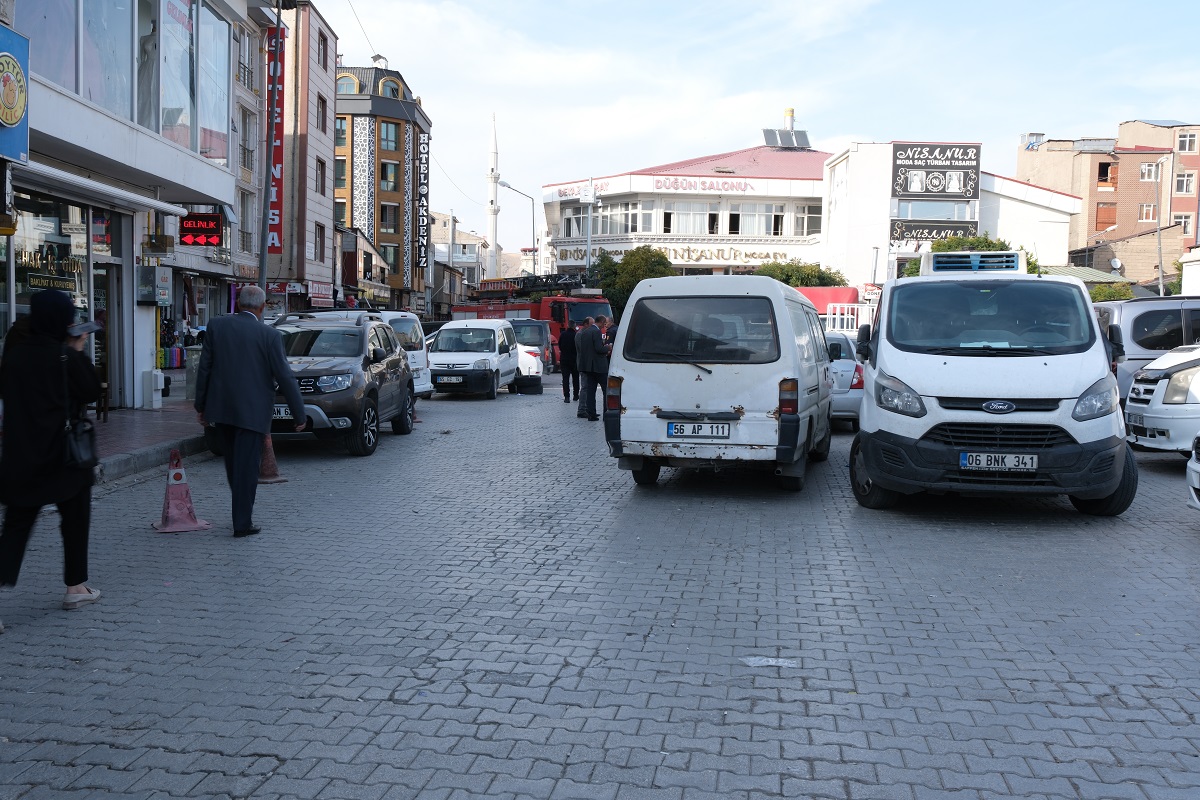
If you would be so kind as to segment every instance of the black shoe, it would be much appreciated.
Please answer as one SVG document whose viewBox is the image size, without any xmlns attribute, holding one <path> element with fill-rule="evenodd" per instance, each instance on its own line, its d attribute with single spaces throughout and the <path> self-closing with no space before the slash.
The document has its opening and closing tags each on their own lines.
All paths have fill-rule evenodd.
<svg viewBox="0 0 1200 800">
<path fill-rule="evenodd" d="M 589 416 L 586 418 L 590 421 L 599 421 L 600 417 L 598 416 Z"/>
<path fill-rule="evenodd" d="M 570 403 L 571 401 L 569 397 L 565 397 L 567 398 L 564 398 L 564 403 Z"/>
<path fill-rule="evenodd" d="M 584 412 L 580 412 L 576 414 L 578 418 L 587 418 L 587 414 L 583 413 Z"/>
<path fill-rule="evenodd" d="M 235 530 L 233 534 L 234 538 L 242 538 L 254 535 L 260 533 L 261 528 L 257 526 L 251 526 L 250 528 L 239 530 Z"/>
</svg>

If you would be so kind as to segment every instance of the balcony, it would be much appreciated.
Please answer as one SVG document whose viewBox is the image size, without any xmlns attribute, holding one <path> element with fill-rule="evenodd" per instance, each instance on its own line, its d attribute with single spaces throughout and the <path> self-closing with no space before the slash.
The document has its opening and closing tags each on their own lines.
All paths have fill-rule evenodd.
<svg viewBox="0 0 1200 800">
<path fill-rule="evenodd" d="M 253 231 L 245 230 L 239 230 L 239 251 L 245 253 L 254 253 L 254 235 Z"/>
<path fill-rule="evenodd" d="M 254 166 L 254 158 L 255 150 L 245 145 L 240 145 L 240 164 L 243 169 L 253 172 Z"/>
<path fill-rule="evenodd" d="M 253 91 L 255 89 L 254 82 L 254 71 L 251 65 L 243 62 L 239 62 L 237 70 L 237 81 L 247 88 Z"/>
</svg>

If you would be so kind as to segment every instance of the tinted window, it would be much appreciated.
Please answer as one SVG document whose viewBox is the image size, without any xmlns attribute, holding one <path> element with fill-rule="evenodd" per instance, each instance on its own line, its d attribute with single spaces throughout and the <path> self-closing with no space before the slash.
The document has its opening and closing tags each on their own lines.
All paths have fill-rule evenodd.
<svg viewBox="0 0 1200 800">
<path fill-rule="evenodd" d="M 1200 310 L 1192 309 L 1185 312 L 1188 318 L 1188 322 L 1190 331 L 1190 342 L 1194 344 L 1200 344 Z"/>
<path fill-rule="evenodd" d="M 431 352 L 469 352 L 490 353 L 496 350 L 496 340 L 494 331 L 487 329 L 465 328 L 441 329 L 430 349 Z"/>
<path fill-rule="evenodd" d="M 638 302 L 629 317 L 623 355 L 629 360 L 661 363 L 695 361 L 714 363 L 768 363 L 777 360 L 780 352 L 777 328 L 770 300 L 764 297 L 676 297 L 672 298 L 646 298 Z"/>
<path fill-rule="evenodd" d="M 281 329 L 286 356 L 311 356 L 350 357 L 363 355 L 363 331 L 354 329 Z"/>
<path fill-rule="evenodd" d="M 1133 341 L 1142 348 L 1150 350 L 1170 350 L 1183 344 L 1182 312 L 1178 309 L 1152 310 L 1138 315 L 1134 321 L 1130 335 Z"/>
<path fill-rule="evenodd" d="M 517 340 L 521 344 L 540 347 L 544 345 L 547 339 L 544 327 L 534 325 L 513 325 Z"/>
<path fill-rule="evenodd" d="M 402 345 L 413 343 L 418 343 L 418 350 L 424 338 L 420 335 L 419 327 L 416 321 L 402 318 L 396 318 L 391 321 L 391 326 L 395 332 L 397 338 Z"/>
</svg>

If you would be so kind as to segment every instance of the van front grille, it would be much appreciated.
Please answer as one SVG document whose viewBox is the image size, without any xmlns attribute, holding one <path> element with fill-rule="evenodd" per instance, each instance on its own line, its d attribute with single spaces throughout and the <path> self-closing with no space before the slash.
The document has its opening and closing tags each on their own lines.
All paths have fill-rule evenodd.
<svg viewBox="0 0 1200 800">
<path fill-rule="evenodd" d="M 1015 405 L 1014 411 L 1041 412 L 1051 412 L 1057 410 L 1061 401 L 1056 398 L 1000 398 L 938 397 L 938 402 L 942 408 L 950 410 L 960 410 L 983 411 L 983 404 L 993 400 L 1007 400 Z"/>
<path fill-rule="evenodd" d="M 1008 425 L 961 423 L 942 423 L 926 432 L 923 440 L 958 448 L 990 448 L 1024 450 L 1048 449 L 1057 446 L 1075 443 L 1072 437 L 1060 427 L 1048 425 Z"/>
</svg>

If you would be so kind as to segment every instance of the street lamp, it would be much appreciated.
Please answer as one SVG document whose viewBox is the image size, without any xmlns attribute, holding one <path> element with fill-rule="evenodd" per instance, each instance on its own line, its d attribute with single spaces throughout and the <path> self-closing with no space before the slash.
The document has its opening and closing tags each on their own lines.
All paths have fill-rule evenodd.
<svg viewBox="0 0 1200 800">
<path fill-rule="evenodd" d="M 535 201 L 533 197 L 522 192 L 516 189 L 506 181 L 500 180 L 497 185 L 508 189 L 527 198 L 531 201 L 531 244 L 533 252 L 532 261 L 532 274 L 537 275 L 537 243 L 535 231 L 536 223 Z"/>
<path fill-rule="evenodd" d="M 1091 268 L 1094 261 L 1094 250 L 1091 243 L 1096 242 L 1096 248 L 1103 241 L 1103 235 L 1114 230 L 1119 226 L 1113 224 L 1104 229 L 1100 232 L 1089 237 L 1087 241 L 1087 262 L 1085 266 Z"/>
</svg>

